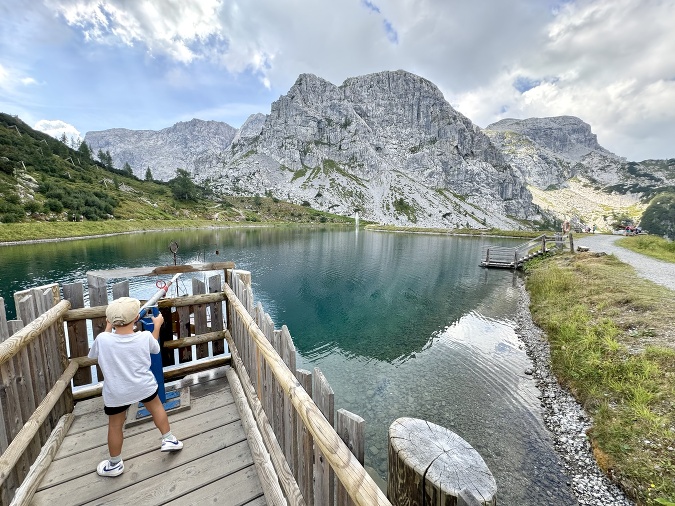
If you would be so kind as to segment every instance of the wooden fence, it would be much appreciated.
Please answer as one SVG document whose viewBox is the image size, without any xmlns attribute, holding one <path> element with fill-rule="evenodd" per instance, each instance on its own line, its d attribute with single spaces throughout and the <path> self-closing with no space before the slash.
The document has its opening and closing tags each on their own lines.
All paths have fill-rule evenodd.
<svg viewBox="0 0 675 506">
<path fill-rule="evenodd" d="M 273 321 L 260 304 L 254 305 L 249 272 L 234 271 L 230 287 L 225 288 L 230 304 L 228 318 L 231 344 L 232 364 L 255 418 L 262 442 L 270 452 L 271 463 L 279 478 L 279 490 L 266 493 L 267 497 L 279 498 L 274 504 L 285 504 L 280 497 L 285 496 L 291 505 L 328 506 L 353 504 L 366 505 L 390 505 L 389 501 L 362 466 L 364 455 L 364 420 L 345 410 L 334 411 L 334 393 L 323 375 L 316 367 L 313 372 L 296 369 L 294 344 L 286 326 L 276 331 Z"/>
<path fill-rule="evenodd" d="M 4 299 L 0 298 L 0 374 L 2 381 L 0 388 L 0 498 L 0 504 L 9 504 L 16 490 L 31 472 L 31 466 L 41 455 L 44 447 L 49 451 L 51 439 L 57 427 L 64 425 L 73 408 L 73 398 L 68 388 L 70 381 L 69 372 L 78 369 L 68 365 L 62 322 L 62 317 L 70 307 L 69 301 L 59 301 L 57 284 L 23 292 L 15 296 L 18 319 L 7 322 Z"/>
<path fill-rule="evenodd" d="M 24 503 L 34 492 L 72 421 L 73 401 L 100 394 L 102 376 L 100 370 L 93 374 L 94 361 L 86 358 L 92 337 L 103 330 L 109 291 L 114 299 L 129 294 L 129 281 L 124 281 L 108 286 L 108 279 L 135 276 L 166 276 L 181 272 L 223 271 L 205 280 L 192 279 L 192 295 L 159 300 L 158 306 L 169 324 L 162 327 L 164 374 L 167 380 L 230 363 L 233 368 L 227 372 L 253 452 L 259 456 L 258 472 L 266 488 L 265 493 L 271 504 L 310 505 L 389 505 L 388 500 L 363 468 L 364 448 L 364 420 L 344 410 L 335 411 L 333 391 L 320 371 L 296 370 L 294 345 L 287 327 L 277 329 L 260 304 L 254 307 L 249 274 L 234 270 L 231 262 L 191 266 L 174 266 L 88 273 L 90 307 L 84 307 L 84 286 L 78 283 L 63 286 L 64 301 L 60 299 L 60 287 L 55 284 L 14 294 L 19 319 L 7 323 L 4 302 L 0 297 L 0 461 L 0 504 Z"/>
<path fill-rule="evenodd" d="M 480 265 L 484 267 L 506 268 L 515 269 L 519 268 L 528 260 L 554 250 L 562 251 L 567 248 L 574 253 L 574 246 L 572 232 L 567 235 L 557 234 L 553 236 L 548 236 L 544 234 L 513 247 L 487 245 L 482 247 Z"/>
</svg>

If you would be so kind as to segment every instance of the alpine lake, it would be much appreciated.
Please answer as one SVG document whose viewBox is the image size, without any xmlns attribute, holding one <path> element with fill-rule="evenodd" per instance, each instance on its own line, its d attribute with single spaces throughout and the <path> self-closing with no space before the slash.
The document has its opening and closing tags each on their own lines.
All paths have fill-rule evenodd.
<svg viewBox="0 0 675 506">
<path fill-rule="evenodd" d="M 178 245 L 176 263 L 234 261 L 238 269 L 251 270 L 255 302 L 260 301 L 278 328 L 287 324 L 296 346 L 298 369 L 321 369 L 335 393 L 335 409 L 344 408 L 366 419 L 366 466 L 374 476 L 387 480 L 387 429 L 396 418 L 407 416 L 425 419 L 456 432 L 479 452 L 497 480 L 498 505 L 577 504 L 544 425 L 535 381 L 524 372 L 532 365 L 518 336 L 519 284 L 517 272 L 479 267 L 481 247 L 486 244 L 515 245 L 521 240 L 370 231 L 345 227 L 260 227 L 181 230 L 120 235 L 109 237 L 0 247 L 0 296 L 5 299 L 8 320 L 14 318 L 13 295 L 16 291 L 49 283 L 86 282 L 87 271 L 130 267 L 172 265 L 175 259 L 168 245 L 174 240 Z M 157 291 L 153 282 L 136 277 L 130 281 L 131 296 L 147 299 Z M 190 292 L 189 278 L 178 278 L 178 295 Z"/>
</svg>

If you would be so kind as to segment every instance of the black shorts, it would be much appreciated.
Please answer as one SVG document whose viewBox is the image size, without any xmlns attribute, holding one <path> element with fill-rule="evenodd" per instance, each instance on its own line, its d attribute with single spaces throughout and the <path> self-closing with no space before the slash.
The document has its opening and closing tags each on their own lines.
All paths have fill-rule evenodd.
<svg viewBox="0 0 675 506">
<path fill-rule="evenodd" d="M 126 411 L 130 406 L 130 404 L 126 405 L 113 407 L 109 407 L 104 405 L 104 411 L 106 415 L 113 415 L 121 413 Z M 151 396 L 141 400 L 140 402 L 146 403 L 152 401 L 158 394 L 158 388 Z"/>
</svg>

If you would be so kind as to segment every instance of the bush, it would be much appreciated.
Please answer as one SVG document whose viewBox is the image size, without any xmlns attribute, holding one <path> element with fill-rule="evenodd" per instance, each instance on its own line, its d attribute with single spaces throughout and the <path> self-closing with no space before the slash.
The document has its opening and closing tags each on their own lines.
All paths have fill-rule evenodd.
<svg viewBox="0 0 675 506">
<path fill-rule="evenodd" d="M 675 193 L 661 193 L 654 197 L 642 216 L 641 223 L 642 228 L 649 231 L 653 235 L 665 236 L 671 239 L 675 239 Z"/>
<path fill-rule="evenodd" d="M 60 200 L 55 199 L 48 199 L 45 203 L 45 209 L 52 212 L 57 213 L 63 212 L 64 207 Z"/>
<path fill-rule="evenodd" d="M 23 213 L 17 214 L 19 213 L 7 213 L 0 215 L 0 221 L 3 223 L 17 223 L 23 221 L 24 217 Z"/>
<path fill-rule="evenodd" d="M 27 202 L 23 205 L 25 212 L 30 213 L 36 213 L 40 211 L 42 207 L 39 203 L 34 200 L 31 200 Z"/>
</svg>

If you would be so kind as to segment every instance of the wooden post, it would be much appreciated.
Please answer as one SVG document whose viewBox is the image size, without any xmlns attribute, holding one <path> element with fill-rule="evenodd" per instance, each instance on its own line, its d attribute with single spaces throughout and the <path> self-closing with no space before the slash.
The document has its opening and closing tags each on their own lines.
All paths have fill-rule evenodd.
<svg viewBox="0 0 675 506">
<path fill-rule="evenodd" d="M 394 506 L 443 506 L 447 504 L 468 505 L 496 505 L 496 482 L 480 455 L 469 444 L 456 434 L 445 428 L 424 420 L 406 417 L 395 420 L 390 427 L 389 432 L 388 498 Z"/>
<path fill-rule="evenodd" d="M 542 249 L 541 247 L 542 253 L 546 253 L 546 237 L 544 234 L 542 237 Z"/>
<path fill-rule="evenodd" d="M 67 329 L 70 354 L 70 358 L 78 357 L 87 355 L 89 350 L 86 320 L 67 321 Z M 63 286 L 64 299 L 70 301 L 71 308 L 75 309 L 84 308 L 84 290 L 82 282 L 81 283 L 67 284 Z M 73 380 L 75 387 L 92 383 L 91 367 L 80 367 Z"/>
<path fill-rule="evenodd" d="M 36 404 L 39 404 L 45 397 L 51 386 L 47 386 L 47 382 L 45 358 L 41 348 L 42 335 L 48 325 L 43 325 L 38 331 L 33 334 L 33 339 L 25 346 L 28 352 L 30 372 L 32 380 L 33 394 Z M 23 322 L 28 326 L 36 320 L 35 308 L 32 299 L 33 295 L 26 295 L 19 300 L 16 309 L 17 313 Z M 39 432 L 40 438 L 40 445 L 44 444 L 50 432 L 46 427 L 41 427 Z M 10 343 L 8 339 L 4 344 Z"/>
<path fill-rule="evenodd" d="M 11 359 L 15 365 L 14 369 L 17 376 L 17 386 L 19 393 L 21 417 L 21 422 L 20 431 L 25 422 L 30 419 L 38 404 L 34 398 L 32 382 L 32 378 L 30 375 L 30 360 L 28 350 L 24 347 Z M 31 462 L 36 458 L 40 451 L 41 445 L 39 439 L 35 437 L 29 446 L 25 456 L 26 458 L 24 462 L 20 460 L 18 464 L 18 476 L 23 477 L 28 473 Z M 12 320 L 7 322 L 7 333 L 12 336 L 24 328 L 22 320 Z M 4 332 L 1 324 L 0 326 L 0 332 Z"/>
<path fill-rule="evenodd" d="M 308 506 L 313 506 L 314 502 L 313 483 L 314 479 L 313 464 L 313 438 L 307 426 L 300 419 L 297 428 L 297 437 L 299 446 L 298 451 L 298 468 L 295 474 L 296 479 Z M 300 385 L 311 398 L 312 395 L 312 375 L 310 371 L 298 369 L 295 374 Z"/>
<path fill-rule="evenodd" d="M 99 306 L 108 306 L 108 297 L 107 293 L 106 280 L 104 277 L 95 275 L 88 273 L 87 275 L 90 307 Z M 95 318 L 92 319 L 92 327 L 94 338 L 100 333 L 104 331 L 106 327 L 106 319 L 104 315 L 103 317 Z M 98 382 L 102 381 L 104 378 L 103 374 L 98 364 L 96 367 Z"/>
<path fill-rule="evenodd" d="M 315 481 L 314 488 L 315 504 L 319 505 L 334 506 L 334 473 L 319 448 L 315 448 L 314 465 L 315 463 Z M 334 427 L 334 393 L 322 372 L 316 367 L 313 374 L 313 399 L 319 409 L 323 414 L 329 423 Z"/>
<path fill-rule="evenodd" d="M 340 408 L 337 412 L 337 423 L 336 430 L 342 440 L 356 457 L 359 462 L 363 465 L 365 456 L 365 420 L 359 416 Z M 342 484 L 338 482 L 337 487 L 337 495 L 336 502 L 337 506 L 353 506 L 354 502 L 349 497 L 346 490 Z"/>
<path fill-rule="evenodd" d="M 188 337 L 191 335 L 190 312 L 189 308 L 186 306 L 177 307 L 178 323 L 177 335 L 180 340 Z M 192 352 L 192 346 L 188 346 L 178 349 L 179 363 L 191 362 L 193 357 Z"/>
<path fill-rule="evenodd" d="M 298 417 L 294 410 L 290 401 L 285 400 L 283 417 L 284 419 L 284 453 L 289 464 L 294 473 L 296 473 L 298 462 L 298 444 L 297 431 Z M 296 375 L 296 350 L 290 333 L 286 325 L 283 325 L 281 330 L 280 339 L 282 352 L 281 357 L 293 375 Z M 295 476 L 297 481 L 297 473 Z"/>
<path fill-rule="evenodd" d="M 573 237 L 573 235 L 571 231 L 569 234 L 569 239 L 570 249 L 571 253 L 575 253 Z"/>
<path fill-rule="evenodd" d="M 13 358 L 0 366 L 0 453 L 4 452 L 9 444 L 20 431 L 25 420 L 22 416 L 20 406 L 24 402 L 20 395 L 15 367 L 19 367 L 17 356 Z M 26 475 L 29 471 L 31 463 L 27 455 L 23 455 L 4 486 L 0 487 L 0 503 L 8 504 L 13 492 L 19 485 L 22 477 Z M 0 343 L 9 337 L 5 308 L 4 299 L 0 296 Z"/>
<path fill-rule="evenodd" d="M 112 285 L 112 294 L 113 300 L 117 299 L 121 297 L 129 297 L 129 287 L 130 285 L 128 280 L 123 280 L 123 281 L 116 283 Z"/>
<path fill-rule="evenodd" d="M 222 302 L 209 304 L 210 315 L 211 331 L 218 331 L 223 330 L 223 306 Z M 209 293 L 216 293 L 222 291 L 222 282 L 220 274 L 216 274 L 208 279 L 208 289 Z M 224 353 L 225 345 L 224 347 L 225 340 L 220 341 L 214 341 L 212 344 L 212 351 L 214 356 Z"/>
<path fill-rule="evenodd" d="M 196 304 L 194 307 L 195 334 L 200 335 L 207 332 L 206 311 L 206 305 L 202 304 Z M 206 293 L 206 287 L 204 283 L 196 278 L 192 278 L 192 291 L 193 295 Z M 197 359 L 208 357 L 209 353 L 208 348 L 208 343 L 197 345 L 196 349 Z"/>
</svg>

